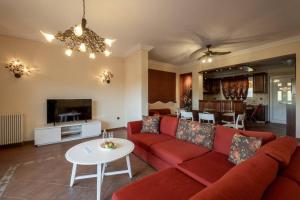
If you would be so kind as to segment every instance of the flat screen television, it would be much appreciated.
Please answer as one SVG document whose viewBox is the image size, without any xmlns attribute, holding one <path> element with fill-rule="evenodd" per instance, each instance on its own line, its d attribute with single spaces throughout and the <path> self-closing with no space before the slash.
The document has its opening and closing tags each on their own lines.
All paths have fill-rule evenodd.
<svg viewBox="0 0 300 200">
<path fill-rule="evenodd" d="M 48 99 L 47 102 L 47 123 L 57 123 L 73 121 L 77 121 L 84 120 L 86 121 L 92 119 L 92 99 Z"/>
</svg>

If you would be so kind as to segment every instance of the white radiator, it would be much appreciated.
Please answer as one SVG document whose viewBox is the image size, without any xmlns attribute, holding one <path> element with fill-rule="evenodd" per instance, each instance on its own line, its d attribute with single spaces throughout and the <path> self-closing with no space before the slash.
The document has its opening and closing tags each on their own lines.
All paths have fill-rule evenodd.
<svg viewBox="0 0 300 200">
<path fill-rule="evenodd" d="M 1 114 L 0 117 L 0 145 L 4 145 L 20 143 L 23 142 L 23 114 Z"/>
</svg>

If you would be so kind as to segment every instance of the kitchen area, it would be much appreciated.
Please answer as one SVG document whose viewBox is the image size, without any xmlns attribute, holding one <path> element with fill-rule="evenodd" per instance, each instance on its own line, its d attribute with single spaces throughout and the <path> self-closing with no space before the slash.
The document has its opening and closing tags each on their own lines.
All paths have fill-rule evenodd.
<svg viewBox="0 0 300 200">
<path fill-rule="evenodd" d="M 199 113 L 213 113 L 217 124 L 223 124 L 229 120 L 235 119 L 239 115 L 244 116 L 243 122 L 246 130 L 267 131 L 271 131 L 280 136 L 285 135 L 295 136 L 295 99 L 296 95 L 295 86 L 296 82 L 295 75 L 295 65 L 296 59 L 294 54 L 285 56 L 231 66 L 198 72 L 203 75 L 203 100 L 199 100 Z"/>
</svg>

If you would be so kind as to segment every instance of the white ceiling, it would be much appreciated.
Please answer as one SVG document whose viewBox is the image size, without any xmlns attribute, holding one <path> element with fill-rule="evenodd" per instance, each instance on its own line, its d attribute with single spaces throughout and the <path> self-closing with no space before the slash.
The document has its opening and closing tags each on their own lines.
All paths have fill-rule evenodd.
<svg viewBox="0 0 300 200">
<path fill-rule="evenodd" d="M 212 50 L 228 50 L 235 51 L 252 47 L 259 44 L 263 44 L 293 36 L 300 35 L 300 0 L 294 0 L 86 0 L 86 3 L 88 26 L 101 36 L 118 39 L 112 49 L 114 56 L 122 56 L 131 48 L 139 43 L 155 47 L 150 53 L 150 59 L 177 64 L 181 64 L 193 61 L 189 57 L 190 53 L 208 43 L 217 44 L 218 48 Z M 36 40 L 43 41 L 40 30 L 53 33 L 64 30 L 80 22 L 82 14 L 82 0 L 0 0 L 0 34 Z M 235 42 L 234 44 L 220 45 L 218 44 Z"/>
</svg>

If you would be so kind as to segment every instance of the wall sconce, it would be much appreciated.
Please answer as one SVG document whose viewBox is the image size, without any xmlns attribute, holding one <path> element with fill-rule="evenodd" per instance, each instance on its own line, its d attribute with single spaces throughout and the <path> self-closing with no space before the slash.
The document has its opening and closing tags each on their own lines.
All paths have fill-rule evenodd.
<svg viewBox="0 0 300 200">
<path fill-rule="evenodd" d="M 8 70 L 14 74 L 15 78 L 21 78 L 21 76 L 26 75 L 30 75 L 31 71 L 29 68 L 24 65 L 18 60 L 14 60 L 4 66 L 8 69 Z"/>
<path fill-rule="evenodd" d="M 106 70 L 100 75 L 100 80 L 105 83 L 105 81 L 108 85 L 113 77 L 113 74 L 110 72 Z"/>
</svg>

